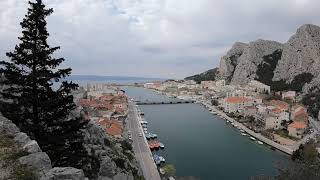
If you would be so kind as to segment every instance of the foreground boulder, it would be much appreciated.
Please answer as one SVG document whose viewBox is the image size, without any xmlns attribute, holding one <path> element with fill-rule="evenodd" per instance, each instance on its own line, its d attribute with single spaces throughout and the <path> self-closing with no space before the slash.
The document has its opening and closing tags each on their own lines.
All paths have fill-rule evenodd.
<svg viewBox="0 0 320 180">
<path fill-rule="evenodd" d="M 81 170 L 70 167 L 60 168 L 62 167 L 57 167 L 52 169 L 47 173 L 45 178 L 41 179 L 44 180 L 87 180 L 87 179 L 84 175 L 83 171 Z"/>
</svg>

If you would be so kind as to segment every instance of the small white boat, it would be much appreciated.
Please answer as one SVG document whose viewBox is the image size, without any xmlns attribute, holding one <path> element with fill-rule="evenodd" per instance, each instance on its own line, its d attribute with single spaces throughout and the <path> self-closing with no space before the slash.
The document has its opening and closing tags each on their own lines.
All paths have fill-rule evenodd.
<svg viewBox="0 0 320 180">
<path fill-rule="evenodd" d="M 226 122 L 228 123 L 231 122 L 227 120 Z"/>
<path fill-rule="evenodd" d="M 159 143 L 160 148 L 163 149 L 164 148 L 164 144 L 163 143 Z"/>
<path fill-rule="evenodd" d="M 161 156 L 159 156 L 160 162 L 164 163 L 165 162 L 165 158 L 164 158 Z"/>
<path fill-rule="evenodd" d="M 244 133 L 240 133 L 243 135 L 241 136 L 246 136 L 248 134 Z"/>
<path fill-rule="evenodd" d="M 258 144 L 263 145 L 263 142 L 259 141 L 258 140 Z"/>
<path fill-rule="evenodd" d="M 255 141 L 256 139 L 254 137 L 250 137 L 251 140 Z"/>
<path fill-rule="evenodd" d="M 164 173 L 166 172 L 162 169 L 164 168 L 160 168 L 159 170 L 162 175 L 166 174 Z"/>
<path fill-rule="evenodd" d="M 244 133 L 245 131 L 241 129 L 240 128 L 240 132 Z"/>
</svg>

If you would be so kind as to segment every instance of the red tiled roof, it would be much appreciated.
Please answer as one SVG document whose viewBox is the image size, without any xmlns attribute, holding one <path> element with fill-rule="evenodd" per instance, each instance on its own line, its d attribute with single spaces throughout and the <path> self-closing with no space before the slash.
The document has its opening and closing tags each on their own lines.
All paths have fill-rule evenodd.
<svg viewBox="0 0 320 180">
<path fill-rule="evenodd" d="M 235 103 L 233 104 L 247 102 L 251 101 L 251 99 L 244 97 L 229 97 L 227 98 L 226 98 L 225 102 L 230 103 Z"/>
<path fill-rule="evenodd" d="M 288 125 L 290 126 L 287 127 L 298 129 L 303 129 L 307 127 L 307 124 L 303 122 L 294 122 Z"/>
<path fill-rule="evenodd" d="M 289 104 L 283 101 L 277 100 L 272 100 L 271 102 L 270 100 L 270 104 L 277 107 L 278 108 L 283 111 L 288 110 L 289 110 Z"/>
</svg>

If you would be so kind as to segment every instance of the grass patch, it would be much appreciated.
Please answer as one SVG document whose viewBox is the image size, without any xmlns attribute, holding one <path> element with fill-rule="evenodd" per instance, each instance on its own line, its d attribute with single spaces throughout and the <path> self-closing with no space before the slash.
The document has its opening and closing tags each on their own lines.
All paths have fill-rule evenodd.
<svg viewBox="0 0 320 180">
<path fill-rule="evenodd" d="M 290 139 L 296 141 L 300 139 L 297 138 L 289 136 L 289 132 L 287 130 L 279 129 L 280 130 L 275 130 L 274 133 L 284 138 Z"/>
</svg>

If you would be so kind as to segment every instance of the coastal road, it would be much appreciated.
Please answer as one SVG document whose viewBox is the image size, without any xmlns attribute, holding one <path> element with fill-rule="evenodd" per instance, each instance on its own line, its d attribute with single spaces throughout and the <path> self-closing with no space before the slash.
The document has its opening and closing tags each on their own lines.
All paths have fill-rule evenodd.
<svg viewBox="0 0 320 180">
<path fill-rule="evenodd" d="M 140 166 L 142 169 L 144 176 L 147 180 L 161 180 L 159 173 L 155 164 L 153 160 L 151 152 L 147 144 L 147 142 L 143 133 L 143 130 L 139 121 L 139 117 L 135 103 L 129 101 L 129 110 L 127 122 L 127 126 L 129 131 L 131 132 L 132 138 L 133 143 L 132 144 L 133 148 L 136 158 L 140 164 Z M 143 137 L 139 137 L 139 133 L 141 133 Z"/>
</svg>

